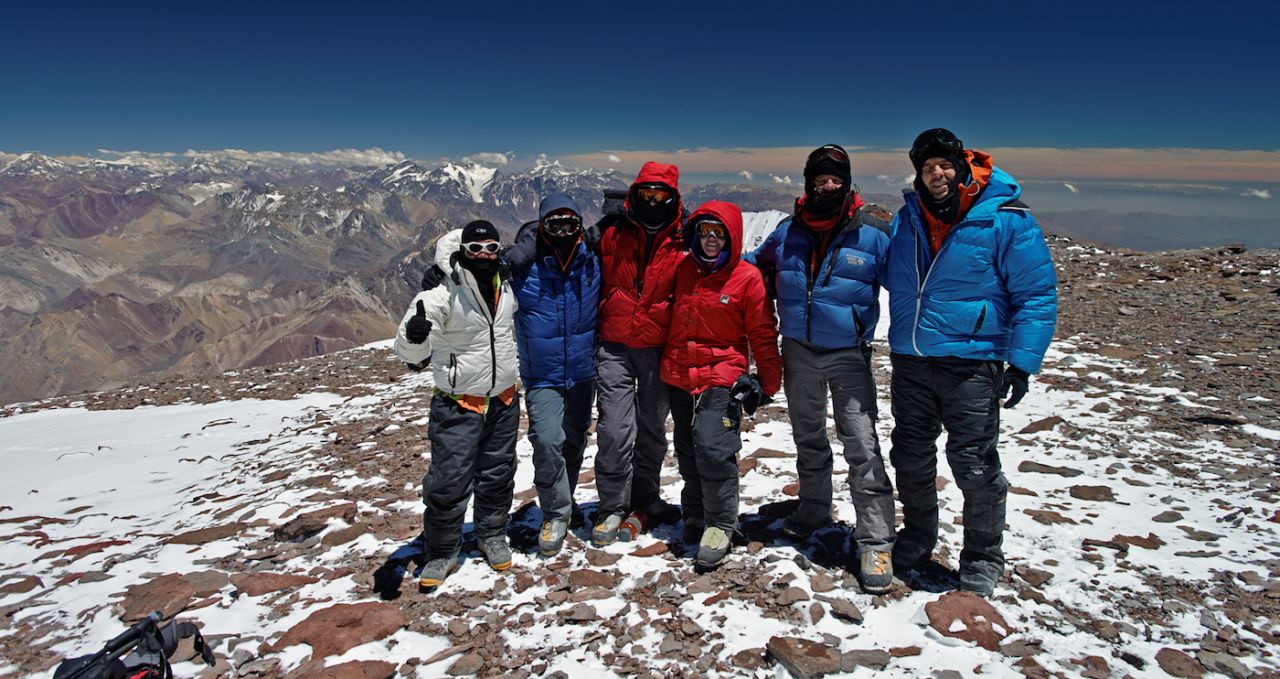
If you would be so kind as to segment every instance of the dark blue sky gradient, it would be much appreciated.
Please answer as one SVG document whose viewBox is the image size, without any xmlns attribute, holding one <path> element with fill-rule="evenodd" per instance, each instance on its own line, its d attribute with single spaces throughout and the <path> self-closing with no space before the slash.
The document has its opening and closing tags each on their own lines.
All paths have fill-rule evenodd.
<svg viewBox="0 0 1280 679">
<path fill-rule="evenodd" d="M 0 150 L 88 153 L 98 148 L 153 151 L 230 148 L 294 151 L 379 147 L 422 158 L 492 151 L 558 155 L 612 149 L 811 145 L 830 140 L 876 147 L 903 147 L 924 127 L 947 125 L 978 146 L 1173 147 L 1274 150 L 1280 147 L 1274 40 L 1280 9 L 1264 2 L 1164 3 L 1157 11 L 1122 3 L 917 3 L 907 6 L 798 2 L 770 6 L 720 2 L 679 9 L 672 3 L 539 7 L 462 1 L 441 9 L 436 3 L 250 4 L 101 4 L 73 9 L 54 3 L 19 3 L 6 10 L 0 109 Z"/>
</svg>

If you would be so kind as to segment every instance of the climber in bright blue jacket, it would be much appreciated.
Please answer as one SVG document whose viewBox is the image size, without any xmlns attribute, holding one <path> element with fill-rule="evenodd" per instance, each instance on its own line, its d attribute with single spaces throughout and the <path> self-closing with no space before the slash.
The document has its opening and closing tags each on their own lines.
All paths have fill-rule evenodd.
<svg viewBox="0 0 1280 679">
<path fill-rule="evenodd" d="M 1008 486 L 997 449 L 1001 406 L 1013 408 L 1028 391 L 1030 374 L 1037 372 L 1054 333 L 1057 306 L 1056 275 L 1049 249 L 1012 176 L 994 166 L 989 155 L 968 148 L 948 130 L 937 128 L 920 133 L 908 154 L 918 176 L 894 220 L 885 283 L 890 298 L 891 396 L 895 424 L 890 455 L 903 508 L 903 524 L 893 548 L 893 569 L 905 579 L 933 567 L 932 555 L 938 536 L 937 439 L 946 428 L 946 457 L 962 495 L 964 536 L 959 562 L 959 588 L 990 597 L 1006 566 L 1002 546 Z"/>
</svg>

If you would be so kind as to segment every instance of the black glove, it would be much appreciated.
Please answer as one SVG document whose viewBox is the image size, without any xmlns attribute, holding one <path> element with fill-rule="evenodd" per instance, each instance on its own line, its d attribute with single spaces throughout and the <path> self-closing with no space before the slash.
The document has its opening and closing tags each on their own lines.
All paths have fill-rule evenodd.
<svg viewBox="0 0 1280 679">
<path fill-rule="evenodd" d="M 408 341 L 413 344 L 421 344 L 426 341 L 431 331 L 432 325 L 426 318 L 425 313 L 425 309 L 423 301 L 419 300 L 416 307 L 417 311 L 405 324 L 405 336 Z"/>
<path fill-rule="evenodd" d="M 1003 408 L 1014 408 L 1027 393 L 1029 389 L 1029 373 L 1012 365 L 1008 365 L 1004 372 L 1004 376 L 999 389 L 999 398 L 1005 401 Z"/>
<path fill-rule="evenodd" d="M 763 393 L 762 387 L 756 375 L 744 375 L 738 377 L 730 392 L 731 398 L 740 402 L 745 413 L 753 416 L 759 406 L 769 402 L 768 398 Z"/>
<path fill-rule="evenodd" d="M 598 225 L 593 225 L 583 230 L 582 239 L 584 244 L 589 251 L 596 254 L 600 254 L 600 245 L 601 233 Z"/>
<path fill-rule="evenodd" d="M 869 368 L 872 366 L 872 362 L 874 350 L 872 344 L 869 342 L 864 342 L 860 344 L 860 349 L 866 363 Z"/>
<path fill-rule="evenodd" d="M 422 290 L 426 291 L 438 286 L 447 276 L 446 272 L 437 264 L 434 264 L 424 272 L 422 280 Z"/>
</svg>

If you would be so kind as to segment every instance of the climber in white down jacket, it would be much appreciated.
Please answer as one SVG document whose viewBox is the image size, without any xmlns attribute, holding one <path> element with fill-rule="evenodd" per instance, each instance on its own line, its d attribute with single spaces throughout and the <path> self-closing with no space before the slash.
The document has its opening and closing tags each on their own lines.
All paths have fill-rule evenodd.
<svg viewBox="0 0 1280 679">
<path fill-rule="evenodd" d="M 511 553 L 505 536 L 514 487 L 515 448 L 519 419 L 516 378 L 518 361 L 513 323 L 517 302 L 498 257 L 499 233 L 488 221 L 475 221 L 442 237 L 436 245 L 436 264 L 447 274 L 441 284 L 417 294 L 399 327 L 394 347 L 398 358 L 420 369 L 430 360 L 435 386 L 430 408 L 428 436 L 432 447 L 430 467 L 423 481 L 424 531 L 427 561 L 418 580 L 423 589 L 438 587 L 458 566 L 464 517 L 470 496 L 475 495 L 474 522 L 477 545 L 491 567 L 502 572 L 511 566 Z"/>
</svg>

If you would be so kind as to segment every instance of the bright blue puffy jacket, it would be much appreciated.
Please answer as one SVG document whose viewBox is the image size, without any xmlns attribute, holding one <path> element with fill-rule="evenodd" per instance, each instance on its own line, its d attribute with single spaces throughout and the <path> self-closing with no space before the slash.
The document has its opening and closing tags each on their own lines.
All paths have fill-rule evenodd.
<svg viewBox="0 0 1280 679">
<path fill-rule="evenodd" d="M 915 192 L 905 192 L 905 203 L 894 219 L 885 285 L 889 292 L 891 320 L 889 338 L 892 352 L 918 356 L 953 357 L 1005 361 L 1032 374 L 1037 372 L 1054 333 L 1057 309 L 1056 274 L 1047 245 L 1036 221 L 1018 200 L 1021 192 L 1013 177 L 994 167 L 989 183 L 963 219 L 948 232 L 935 258 L 930 249 L 926 221 Z"/>
<path fill-rule="evenodd" d="M 810 275 L 810 261 L 818 235 L 806 228 L 793 224 L 793 218 L 784 219 L 756 250 L 742 257 L 773 277 L 782 336 L 830 349 L 855 347 L 872 339 L 879 316 L 879 293 L 889 240 L 884 232 L 867 221 L 859 210 L 843 224 L 837 226 L 815 277 Z"/>
<path fill-rule="evenodd" d="M 567 388 L 596 378 L 595 356 L 598 301 L 601 287 L 601 270 L 599 258 L 582 243 L 578 243 L 567 268 L 562 270 L 557 257 L 537 233 L 538 222 L 530 222 L 522 227 L 516 245 L 536 240 L 536 247 L 527 262 L 513 263 L 512 283 L 517 298 L 516 327 L 521 378 L 526 388 L 554 387 Z M 565 206 L 554 200 L 544 200 L 541 212 L 545 214 L 559 207 L 569 207 L 578 212 L 571 200 Z"/>
</svg>

